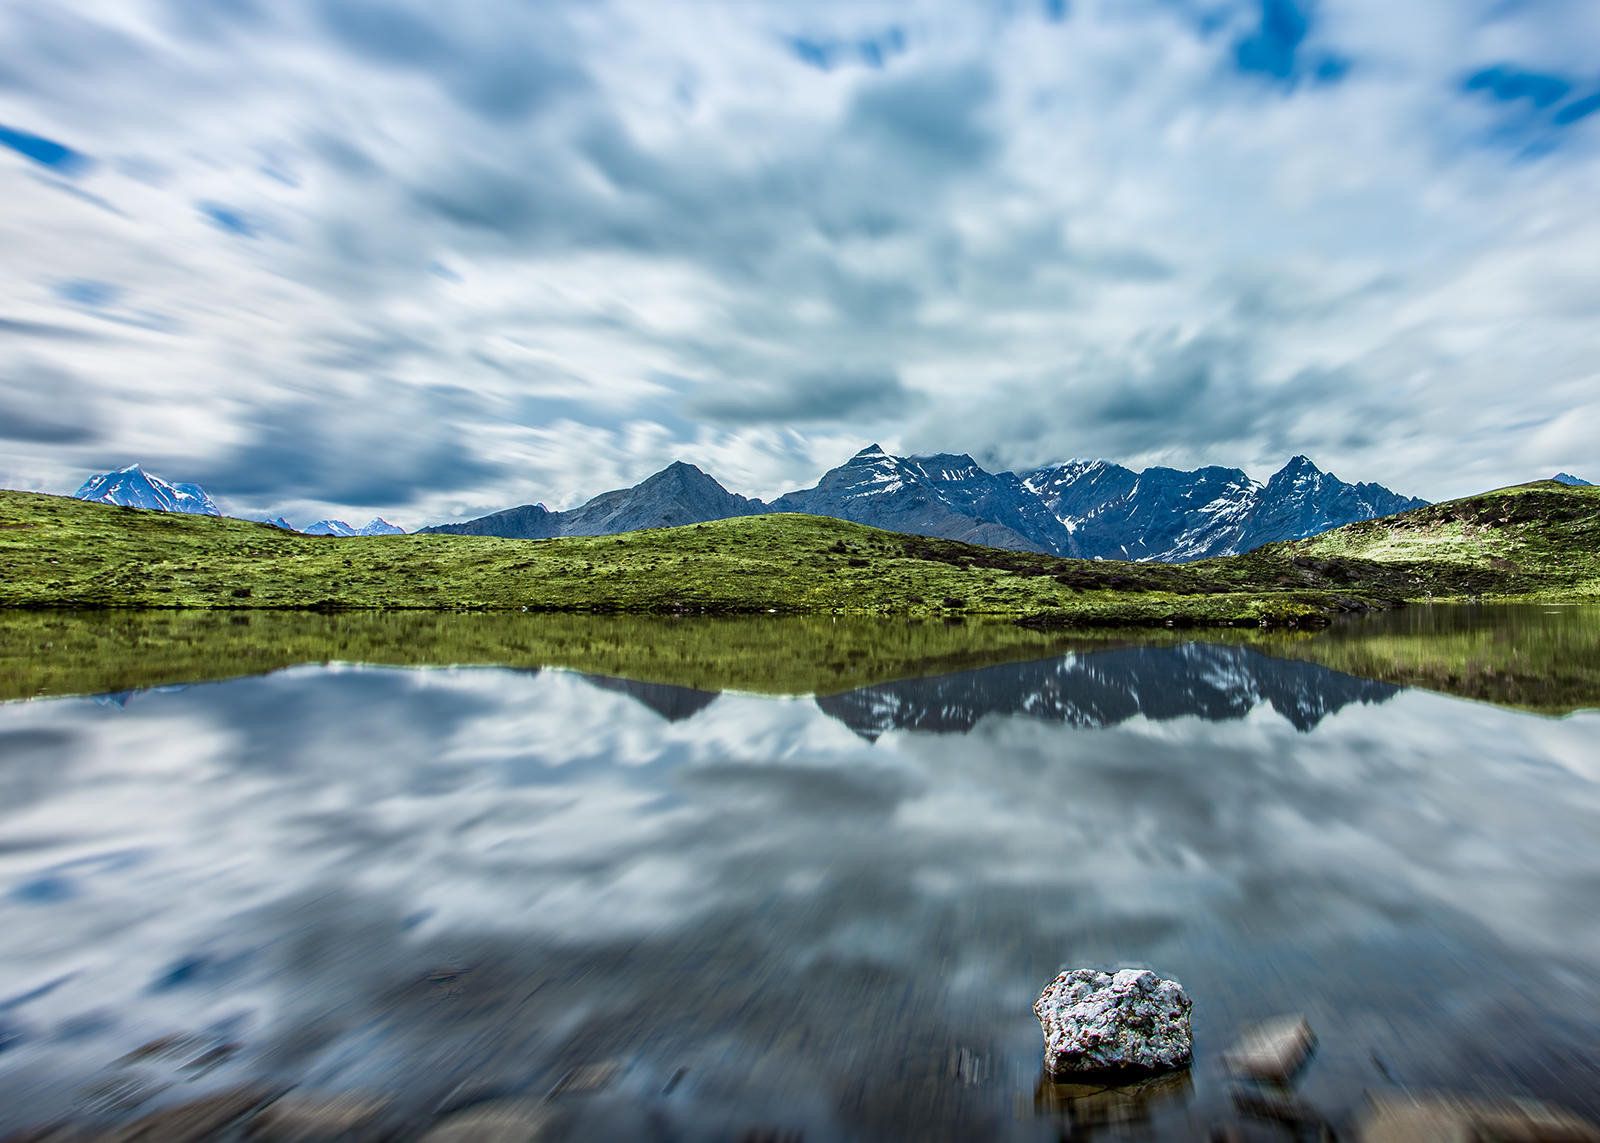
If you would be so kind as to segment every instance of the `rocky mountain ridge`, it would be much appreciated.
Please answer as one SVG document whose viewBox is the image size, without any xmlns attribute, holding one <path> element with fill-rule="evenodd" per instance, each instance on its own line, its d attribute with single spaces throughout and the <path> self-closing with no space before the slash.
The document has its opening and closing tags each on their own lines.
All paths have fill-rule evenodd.
<svg viewBox="0 0 1600 1143">
<path fill-rule="evenodd" d="M 1104 461 L 1072 460 L 1022 473 L 991 473 L 966 454 L 897 457 L 874 443 L 822 476 L 814 487 L 786 493 L 767 504 L 732 493 L 697 467 L 678 461 L 635 487 L 606 493 L 569 512 L 552 512 L 540 504 L 525 505 L 473 520 L 424 528 L 424 532 L 532 539 L 601 534 L 706 521 L 763 512 L 799 512 L 842 519 L 895 531 L 1025 551 L 1080 558 L 1182 562 L 1242 552 L 1279 540 L 1303 538 L 1341 525 L 1398 513 L 1427 503 L 1370 483 L 1348 484 L 1297 455 L 1263 485 L 1241 470 L 1213 466 L 1190 471 L 1159 467 L 1138 471 Z"/>
</svg>

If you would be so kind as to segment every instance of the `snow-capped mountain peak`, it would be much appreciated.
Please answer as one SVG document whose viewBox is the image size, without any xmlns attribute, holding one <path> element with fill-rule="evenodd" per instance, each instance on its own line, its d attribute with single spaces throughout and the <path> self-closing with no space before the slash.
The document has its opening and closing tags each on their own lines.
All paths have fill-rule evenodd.
<svg viewBox="0 0 1600 1143">
<path fill-rule="evenodd" d="M 303 530 L 305 535 L 324 536 L 351 537 L 358 535 L 358 531 L 345 521 L 334 519 L 324 519 L 315 522 Z"/>
<path fill-rule="evenodd" d="M 381 517 L 374 518 L 358 530 L 358 534 L 362 536 L 397 535 L 405 534 L 405 530 Z"/>
<path fill-rule="evenodd" d="M 80 500 L 160 511 L 222 516 L 221 511 L 202 487 L 191 483 L 170 483 L 144 470 L 138 463 L 90 477 L 73 495 Z"/>
</svg>

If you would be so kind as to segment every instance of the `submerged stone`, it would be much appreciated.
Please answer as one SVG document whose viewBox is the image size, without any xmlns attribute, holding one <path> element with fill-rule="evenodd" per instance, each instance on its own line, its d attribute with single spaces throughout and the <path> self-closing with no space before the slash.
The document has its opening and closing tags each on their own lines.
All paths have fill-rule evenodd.
<svg viewBox="0 0 1600 1143">
<path fill-rule="evenodd" d="M 1530 1100 L 1501 1100 L 1469 1099 L 1437 1095 L 1393 1094 L 1377 1098 L 1362 1124 L 1359 1137 L 1362 1143 L 1478 1143 L 1600 1143 L 1600 1127 L 1560 1108 Z"/>
<path fill-rule="evenodd" d="M 477 1105 L 444 1118 L 423 1136 L 422 1143 L 534 1143 L 538 1140 L 550 1138 L 554 1125 L 554 1115 L 547 1105 L 525 1100 L 508 1099 Z"/>
<path fill-rule="evenodd" d="M 255 1086 L 242 1086 L 158 1110 L 121 1129 L 112 1136 L 118 1143 L 203 1143 L 221 1136 L 247 1119 L 251 1114 L 272 1101 L 278 1092 Z"/>
<path fill-rule="evenodd" d="M 390 1105 L 383 1099 L 350 1093 L 326 1095 L 292 1093 L 266 1107 L 250 1124 L 249 1139 L 269 1143 L 370 1143 L 387 1137 L 388 1133 L 383 1122 Z"/>
<path fill-rule="evenodd" d="M 1307 1020 L 1301 1015 L 1287 1015 L 1271 1019 L 1246 1030 L 1235 1045 L 1224 1054 L 1224 1062 L 1231 1071 L 1249 1078 L 1282 1082 L 1293 1077 L 1305 1063 L 1315 1045 L 1315 1036 Z"/>
<path fill-rule="evenodd" d="M 1045 1035 L 1044 1068 L 1053 1077 L 1091 1074 L 1147 1074 L 1187 1067 L 1192 1060 L 1191 1002 L 1177 981 L 1162 978 L 1149 970 L 1125 969 L 1112 973 L 1095 970 L 1066 970 L 1047 986 L 1033 1007 Z"/>
</svg>

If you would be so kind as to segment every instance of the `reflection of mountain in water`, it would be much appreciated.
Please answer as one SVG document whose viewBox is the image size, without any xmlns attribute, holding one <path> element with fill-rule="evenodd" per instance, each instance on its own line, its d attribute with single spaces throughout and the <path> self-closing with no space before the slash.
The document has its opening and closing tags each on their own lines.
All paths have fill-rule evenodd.
<svg viewBox="0 0 1600 1143">
<path fill-rule="evenodd" d="M 691 717 L 712 703 L 719 696 L 717 692 L 665 684 L 634 681 L 616 677 L 586 674 L 585 680 L 599 688 L 629 695 L 670 722 L 677 722 Z"/>
<path fill-rule="evenodd" d="M 1244 647 L 1190 643 L 1172 647 L 1132 647 L 994 667 L 938 677 L 902 680 L 817 699 L 819 707 L 871 741 L 892 728 L 964 734 L 987 714 L 1010 714 L 1084 727 L 1108 727 L 1140 714 L 1155 721 L 1194 715 L 1212 721 L 1242 718 L 1264 701 L 1301 731 L 1309 731 L 1323 718 L 1349 704 L 1386 701 L 1402 688 L 1345 675 L 1311 663 L 1274 659 Z"/>
<path fill-rule="evenodd" d="M 893 729 L 966 734 L 986 714 L 1018 715 L 1081 727 L 1109 727 L 1138 715 L 1157 721 L 1192 716 L 1214 721 L 1242 718 L 1264 702 L 1303 733 L 1348 704 L 1385 702 L 1403 688 L 1346 675 L 1312 663 L 1272 658 L 1245 647 L 1196 643 L 1170 647 L 1129 647 L 885 683 L 815 699 L 821 709 L 870 741 Z M 586 676 L 595 685 L 630 695 L 672 722 L 691 717 L 717 698 L 713 692 L 608 677 Z"/>
</svg>

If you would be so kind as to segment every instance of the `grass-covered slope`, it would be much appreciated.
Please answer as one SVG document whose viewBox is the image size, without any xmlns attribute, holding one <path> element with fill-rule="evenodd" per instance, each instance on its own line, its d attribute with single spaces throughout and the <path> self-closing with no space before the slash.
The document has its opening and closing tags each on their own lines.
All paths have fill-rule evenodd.
<svg viewBox="0 0 1600 1143">
<path fill-rule="evenodd" d="M 886 532 L 834 519 L 796 515 L 764 515 L 610 536 L 537 541 L 438 535 L 344 539 L 303 536 L 248 522 L 126 509 L 37 494 L 0 491 L 0 607 L 199 608 L 357 610 L 501 610 L 735 614 L 748 613 L 1007 617 L 1045 625 L 1314 623 L 1329 615 L 1418 599 L 1505 596 L 1579 599 L 1600 596 L 1600 490 L 1542 482 L 1427 508 L 1234 557 L 1184 565 L 1072 561 Z"/>
<path fill-rule="evenodd" d="M 886 532 L 834 519 L 796 515 L 765 515 L 612 536 L 536 541 L 436 535 L 344 539 L 304 536 L 242 521 L 141 511 L 34 494 L 0 491 L 0 607 L 322 609 L 465 609 L 663 613 L 754 613 L 1020 617 L 1044 614 L 1085 624 L 1248 623 L 1313 619 L 1341 605 L 1327 592 L 1255 587 L 1186 566 L 1071 561 Z"/>
<path fill-rule="evenodd" d="M 1574 601 L 1600 599 L 1600 487 L 1572 487 L 1552 481 L 1541 481 L 1429 506 L 1395 516 L 1348 525 L 1305 540 L 1273 545 L 1230 561 L 1236 574 L 1284 585 L 1359 583 L 1364 591 L 1410 600 L 1478 597 L 1525 598 Z"/>
</svg>

